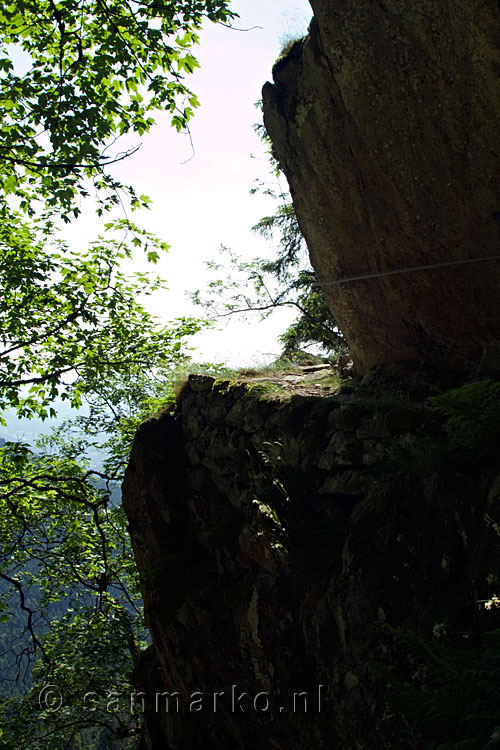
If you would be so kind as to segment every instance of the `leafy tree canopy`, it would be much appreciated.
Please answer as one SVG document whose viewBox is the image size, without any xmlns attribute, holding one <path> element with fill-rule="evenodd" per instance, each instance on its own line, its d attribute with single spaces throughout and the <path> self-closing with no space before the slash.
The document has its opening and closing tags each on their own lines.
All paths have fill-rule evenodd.
<svg viewBox="0 0 500 750">
<path fill-rule="evenodd" d="M 184 78 L 198 65 L 191 51 L 203 19 L 225 22 L 234 17 L 225 0 L 189 0 L 157 3 L 90 0 L 34 2 L 23 0 L 0 8 L 0 186 L 0 393 L 0 407 L 16 407 L 21 415 L 48 415 L 55 395 L 68 396 L 68 379 L 78 382 L 71 395 L 75 406 L 92 381 L 128 367 L 148 367 L 156 355 L 168 358 L 179 349 L 179 336 L 196 331 L 195 321 L 181 321 L 174 332 L 160 328 L 137 301 L 162 284 L 142 273 L 128 279 L 119 269 L 121 260 L 131 256 L 133 247 L 142 248 L 153 263 L 168 246 L 123 218 L 106 224 L 107 239 L 99 238 L 88 250 L 70 250 L 57 238 L 57 223 L 79 216 L 81 199 L 95 197 L 97 214 L 129 199 L 132 209 L 149 204 L 148 196 L 137 196 L 133 188 L 116 182 L 107 169 L 112 163 L 131 154 L 134 149 L 118 152 L 118 136 L 146 133 L 152 126 L 154 110 L 168 110 L 177 129 L 185 127 L 198 103 Z"/>
<path fill-rule="evenodd" d="M 132 249 L 117 238 L 99 238 L 83 253 L 71 250 L 61 242 L 38 240 L 25 224 L 8 226 L 6 239 L 0 229 L 0 407 L 14 407 L 20 416 L 31 416 L 36 413 L 43 417 L 54 414 L 53 402 L 56 396 L 70 398 L 74 406 L 79 406 L 83 395 L 91 393 L 97 383 L 117 372 L 149 370 L 160 361 L 173 361 L 179 356 L 181 338 L 200 329 L 199 322 L 185 318 L 167 326 L 160 326 L 139 302 L 141 297 L 165 286 L 162 281 L 140 272 L 129 278 L 120 270 L 120 262 L 131 256 Z M 135 243 L 149 247 L 150 255 L 164 244 L 127 222 L 124 228 L 129 235 L 133 230 Z M 17 239 L 16 246 L 12 245 L 13 233 Z"/>
<path fill-rule="evenodd" d="M 130 154 L 130 150 L 121 153 L 114 147 L 119 136 L 129 133 L 144 134 L 155 124 L 151 113 L 158 110 L 171 111 L 173 124 L 179 130 L 187 124 L 199 102 L 183 80 L 198 64 L 190 48 L 199 41 L 197 33 L 204 18 L 225 22 L 233 17 L 225 0 L 169 0 L 150 3 L 138 0 L 20 0 L 4 4 L 0 12 L 0 176 L 3 186 L 2 207 L 5 212 L 8 198 L 14 194 L 21 210 L 34 215 L 41 199 L 51 208 L 60 209 L 65 220 L 80 212 L 74 197 L 89 195 L 90 185 L 105 195 L 101 200 L 105 208 L 119 200 L 115 190 L 121 186 L 106 171 L 106 167 Z M 15 65 L 11 58 L 24 52 L 28 63 Z M 134 203 L 141 200 L 128 188 Z"/>
<path fill-rule="evenodd" d="M 52 415 L 57 395 L 78 406 L 86 399 L 91 414 L 78 437 L 65 429 L 33 447 L 13 442 L 0 448 L 0 619 L 4 628 L 23 617 L 12 653 L 12 674 L 25 672 L 28 659 L 37 657 L 34 691 L 23 700 L 1 698 L 0 748 L 96 747 L 102 730 L 126 738 L 136 734 L 135 720 L 105 706 L 99 711 L 77 707 L 89 689 L 129 688 L 133 656 L 141 642 L 143 628 L 135 569 L 122 508 L 112 497 L 113 483 L 119 480 L 134 426 L 149 404 L 147 393 L 158 396 L 169 389 L 168 374 L 182 358 L 183 339 L 203 325 L 195 319 L 180 319 L 163 326 L 143 306 L 144 296 L 164 287 L 164 282 L 145 272 L 126 274 L 123 268 L 139 250 L 153 264 L 168 245 L 130 221 L 127 210 L 148 206 L 149 198 L 114 179 L 109 167 L 137 150 L 133 142 L 153 127 L 155 111 L 169 111 L 175 129 L 185 128 L 198 102 L 184 80 L 198 64 L 192 53 L 203 19 L 226 23 L 234 17 L 225 0 L 186 0 L 147 2 L 130 0 L 19 0 L 0 7 L 0 414 L 9 407 L 23 417 Z M 117 207 L 120 218 L 110 216 L 99 237 L 88 247 L 70 247 L 60 238 L 61 223 L 77 220 L 83 200 L 93 201 L 98 215 Z M 101 425 L 112 442 L 105 471 L 99 472 L 85 460 L 86 442 L 102 440 Z M 58 684 L 65 699 L 60 711 L 40 713 L 39 688 L 52 681 Z M 90 742 L 84 732 L 98 727 L 97 740 Z"/>
</svg>

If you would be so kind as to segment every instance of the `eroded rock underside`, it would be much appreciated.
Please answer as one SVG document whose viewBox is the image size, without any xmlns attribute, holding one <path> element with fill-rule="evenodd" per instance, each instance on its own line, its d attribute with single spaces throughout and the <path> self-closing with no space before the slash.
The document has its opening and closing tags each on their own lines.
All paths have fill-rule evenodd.
<svg viewBox="0 0 500 750">
<path fill-rule="evenodd" d="M 429 402 L 379 394 L 335 393 L 326 387 L 322 396 L 277 393 L 261 384 L 230 383 L 203 376 L 191 376 L 174 411 L 146 421 L 137 433 L 124 485 L 124 502 L 141 579 L 147 621 L 153 641 L 136 668 L 136 685 L 145 702 L 143 749 L 350 750 L 408 747 L 402 740 L 405 727 L 392 701 L 392 690 L 381 667 L 408 684 L 425 684 L 425 672 L 394 636 L 393 627 L 410 628 L 429 640 L 440 622 L 454 632 L 477 632 L 492 625 L 497 613 L 480 610 L 476 601 L 491 597 L 491 572 L 497 570 L 500 487 L 492 475 L 471 472 L 444 459 L 442 467 L 418 449 L 420 437 L 442 434 L 444 417 Z"/>
<path fill-rule="evenodd" d="M 308 244 L 312 264 L 321 281 L 452 261 L 500 255 L 500 128 L 500 13 L 498 0 L 423 0 L 413 3 L 402 0 L 310 0 L 315 15 L 308 36 L 273 67 L 274 84 L 266 84 L 263 90 L 265 124 L 280 164 L 288 179 L 299 223 Z M 351 347 L 356 369 L 362 373 L 377 363 L 410 360 L 434 361 L 457 367 L 490 360 L 496 369 L 500 323 L 500 264 L 499 260 L 406 273 L 324 286 L 325 295 Z"/>
</svg>

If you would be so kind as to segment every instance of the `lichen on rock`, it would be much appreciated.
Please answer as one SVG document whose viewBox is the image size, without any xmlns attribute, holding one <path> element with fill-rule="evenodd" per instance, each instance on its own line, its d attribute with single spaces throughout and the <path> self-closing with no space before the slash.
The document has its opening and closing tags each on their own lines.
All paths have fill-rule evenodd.
<svg viewBox="0 0 500 750">
<path fill-rule="evenodd" d="M 378 363 L 422 360 L 475 371 L 478 363 L 500 372 L 500 260 L 468 263 L 473 259 L 499 256 L 500 223 L 494 220 L 500 210 L 499 163 L 500 76 L 500 10 L 496 0 L 422 0 L 414 4 L 398 0 L 342 2 L 310 0 L 315 15 L 308 36 L 275 64 L 272 81 L 263 87 L 264 122 L 275 153 L 288 180 L 297 217 L 309 249 L 311 261 L 339 326 L 349 343 L 357 372 L 365 372 Z M 422 270 L 380 276 L 376 274 L 414 268 Z M 371 278 L 335 283 L 339 280 L 372 274 Z M 442 267 L 442 263 L 463 263 Z"/>
</svg>

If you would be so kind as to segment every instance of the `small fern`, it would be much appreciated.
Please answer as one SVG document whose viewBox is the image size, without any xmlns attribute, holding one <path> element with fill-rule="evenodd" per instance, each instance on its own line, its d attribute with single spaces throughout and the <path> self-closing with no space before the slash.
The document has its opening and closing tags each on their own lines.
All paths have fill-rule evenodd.
<svg viewBox="0 0 500 750">
<path fill-rule="evenodd" d="M 425 641 L 413 632 L 397 630 L 395 636 L 417 663 L 421 664 L 427 676 L 425 690 L 391 680 L 397 702 L 412 729 L 413 747 L 424 749 L 443 750 L 489 750 L 500 746 L 500 629 L 482 635 L 479 644 L 457 643 L 446 637 L 442 640 Z"/>
<path fill-rule="evenodd" d="M 395 438 L 388 447 L 384 461 L 377 469 L 385 475 L 415 477 L 440 477 L 462 475 L 466 472 L 474 474 L 486 467 L 495 470 L 500 468 L 499 436 L 500 432 L 500 382 L 485 380 L 453 389 L 429 398 L 430 403 L 442 413 L 445 421 L 440 425 L 420 433 Z"/>
<path fill-rule="evenodd" d="M 484 380 L 453 389 L 433 397 L 429 400 L 448 418 L 445 430 L 450 451 L 455 457 L 468 463 L 472 461 L 476 465 L 493 461 L 497 464 L 499 460 L 498 437 L 500 430 L 500 382 Z"/>
</svg>

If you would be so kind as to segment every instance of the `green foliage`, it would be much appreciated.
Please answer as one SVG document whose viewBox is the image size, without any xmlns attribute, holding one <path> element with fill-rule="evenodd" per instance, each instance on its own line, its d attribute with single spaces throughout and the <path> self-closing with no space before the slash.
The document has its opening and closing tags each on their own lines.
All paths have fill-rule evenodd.
<svg viewBox="0 0 500 750">
<path fill-rule="evenodd" d="M 197 64 L 189 49 L 198 42 L 197 32 L 204 18 L 221 22 L 233 17 L 224 0 L 156 4 L 96 1 L 64 2 L 23 0 L 22 7 L 10 2 L 0 12 L 0 193 L 0 407 L 13 406 L 24 416 L 50 414 L 50 402 L 58 395 L 67 396 L 67 382 L 78 378 L 70 396 L 76 406 L 95 378 L 106 378 L 116 371 L 147 369 L 163 349 L 166 361 L 180 343 L 164 328 L 159 327 L 138 300 L 163 285 L 143 272 L 128 278 L 119 270 L 121 261 L 131 258 L 133 249 L 142 249 L 152 264 L 168 246 L 126 219 L 106 223 L 106 230 L 116 235 L 98 239 L 86 251 L 71 250 L 57 238 L 57 225 L 79 215 L 81 199 L 95 195 L 98 215 L 129 198 L 131 209 L 149 205 L 151 199 L 116 181 L 105 169 L 132 151 L 111 153 L 119 136 L 146 133 L 153 125 L 152 111 L 169 109 L 177 129 L 186 125 L 197 102 L 183 79 Z M 185 322 L 184 333 L 192 332 L 195 326 Z"/>
<path fill-rule="evenodd" d="M 270 381 L 260 381 L 262 382 L 250 383 L 248 384 L 245 396 L 246 400 L 251 401 L 262 401 L 267 398 L 271 400 L 278 398 L 285 401 L 291 397 L 290 393 L 278 383 Z"/>
<path fill-rule="evenodd" d="M 385 470 L 394 475 L 398 472 L 419 477 L 433 475 L 437 477 L 463 476 L 465 472 L 476 473 L 487 466 L 490 470 L 499 469 L 499 456 L 497 446 L 498 434 L 500 430 L 500 383 L 488 380 L 471 383 L 430 397 L 429 400 L 444 417 L 436 428 L 432 429 L 427 425 L 425 431 L 406 441 L 394 440 L 389 449 L 387 458 L 384 462 Z"/>
<path fill-rule="evenodd" d="M 180 375 L 174 358 L 169 366 L 157 367 L 153 375 L 136 373 L 132 380 L 126 371 L 100 383 L 97 379 L 86 396 L 88 410 L 40 439 L 36 453 L 26 445 L 8 443 L 0 449 L 0 537 L 3 543 L 0 558 L 0 580 L 7 584 L 1 589 L 0 608 L 5 625 L 18 644 L 7 662 L 10 674 L 28 674 L 31 661 L 36 658 L 32 687 L 24 697 L 10 685 L 1 705 L 6 736 L 22 738 L 25 747 L 38 749 L 68 747 L 78 739 L 82 747 L 97 747 L 104 733 L 126 747 L 138 731 L 140 716 L 130 713 L 132 661 L 144 642 L 144 626 L 137 573 L 127 530 L 127 521 L 120 503 L 113 499 L 115 484 L 121 480 L 137 424 L 175 399 L 178 381 L 189 367 L 185 355 Z M 41 712 L 38 695 L 52 684 L 64 702 L 58 710 Z M 94 444 L 105 458 L 103 472 L 90 468 L 84 456 Z"/>
<path fill-rule="evenodd" d="M 275 214 L 263 217 L 252 229 L 270 242 L 277 242 L 278 252 L 273 260 L 255 259 L 253 273 L 258 280 L 257 293 L 264 289 L 273 307 L 292 306 L 298 311 L 298 317 L 285 331 L 280 338 L 283 348 L 283 355 L 291 360 L 300 359 L 303 349 L 315 344 L 326 353 L 337 356 L 348 351 L 347 344 L 325 299 L 321 287 L 316 285 L 317 278 L 310 264 L 307 249 L 290 196 L 280 188 L 277 193 L 261 184 L 251 192 L 262 191 L 280 202 Z M 279 180 L 280 168 L 272 147 L 271 141 L 263 125 L 256 125 L 255 129 L 263 143 L 267 144 L 269 161 L 275 175 Z M 272 299 L 267 289 L 271 279 L 278 281 L 278 288 Z M 300 39 L 287 39 L 282 55 L 286 54 Z M 258 102 L 257 106 L 261 109 L 262 103 Z"/>
<path fill-rule="evenodd" d="M 48 747 L 90 747 L 107 738 L 120 737 L 123 741 L 121 747 L 133 747 L 129 739 L 137 733 L 136 718 L 132 709 L 134 692 L 131 680 L 131 667 L 130 648 L 136 648 L 134 628 L 128 613 L 110 600 L 101 610 L 89 607 L 76 614 L 71 610 L 54 625 L 44 642 L 48 663 L 38 662 L 34 671 L 34 683 L 30 692 L 20 701 L 4 700 L 4 714 L 10 717 L 5 734 L 6 741 L 18 742 L 16 747 L 28 747 L 37 750 Z M 95 668 L 100 664 L 106 664 L 106 670 Z"/>
<path fill-rule="evenodd" d="M 320 287 L 315 285 L 317 278 L 309 263 L 304 240 L 291 202 L 283 202 L 274 215 L 264 217 L 255 225 L 254 230 L 270 241 L 277 239 L 279 249 L 275 260 L 258 260 L 258 268 L 263 277 L 273 277 L 278 280 L 280 288 L 276 298 L 277 306 L 287 302 L 294 305 L 299 312 L 299 316 L 286 330 L 280 338 L 283 348 L 283 355 L 293 359 L 300 351 L 302 346 L 319 345 L 325 352 L 338 354 L 347 352 L 347 345 L 338 329 L 336 321 L 325 299 Z"/>
<path fill-rule="evenodd" d="M 500 428 L 500 382 L 485 380 L 468 384 L 430 398 L 431 402 L 449 419 L 446 426 L 446 434 L 451 453 L 462 466 L 467 465 L 477 467 L 493 462 L 497 467 L 499 458 L 496 444 Z"/>
<path fill-rule="evenodd" d="M 290 249 L 292 261 L 288 259 L 287 253 L 280 253 L 274 262 L 256 258 L 250 261 L 244 261 L 228 248 L 221 246 L 220 255 L 227 257 L 228 263 L 209 261 L 206 265 L 221 277 L 209 283 L 204 291 L 196 290 L 191 296 L 195 303 L 205 308 L 212 317 L 219 318 L 236 314 L 245 315 L 256 313 L 265 318 L 279 307 L 290 307 L 298 311 L 298 316 L 280 337 L 282 356 L 290 362 L 300 362 L 306 355 L 307 348 L 315 345 L 331 357 L 347 352 L 347 346 L 319 287 L 314 286 L 316 278 L 303 253 L 297 258 Z"/>
<path fill-rule="evenodd" d="M 303 37 L 298 37 L 292 33 L 287 35 L 283 36 L 280 40 L 282 47 L 279 55 L 275 63 L 284 58 L 288 55 L 295 45 L 303 41 Z"/>
<path fill-rule="evenodd" d="M 26 229 L 25 233 L 15 226 L 15 237 L 4 226 L 0 240 L 0 287 L 3 291 L 0 302 L 0 408 L 15 407 L 20 416 L 46 416 L 54 412 L 51 404 L 56 397 L 69 398 L 74 406 L 78 406 L 83 396 L 92 391 L 94 385 L 118 372 L 142 372 L 162 360 L 170 362 L 179 358 L 181 338 L 200 329 L 195 320 L 182 320 L 170 327 L 160 326 L 137 299 L 164 287 L 164 283 L 143 272 L 127 277 L 120 269 L 120 262 L 132 256 L 132 250 L 116 238 L 98 238 L 84 255 L 54 241 L 52 246 L 42 243 Z M 137 229 L 136 238 L 148 248 L 164 249 L 162 243 Z"/>
<path fill-rule="evenodd" d="M 45 654 L 36 625 L 49 619 L 50 607 L 53 602 L 64 600 L 67 606 L 76 608 L 92 599 L 100 609 L 111 588 L 115 598 L 125 597 L 131 601 L 139 599 L 134 563 L 127 536 L 125 519 L 122 507 L 111 502 L 111 478 L 87 468 L 70 455 L 64 444 L 58 453 L 56 443 L 52 440 L 50 453 L 35 454 L 25 444 L 8 443 L 0 449 L 0 535 L 2 542 L 0 561 L 0 577 L 11 584 L 21 607 L 26 613 L 26 627 L 32 638 L 26 649 Z M 36 612 L 26 605 L 27 592 L 34 587 L 37 593 Z M 12 602 L 5 591 L 3 601 Z"/>
<path fill-rule="evenodd" d="M 3 4 L 0 14 L 0 179 L 3 185 L 0 212 L 7 211 L 9 197 L 14 196 L 22 211 L 33 215 L 37 209 L 33 201 L 44 200 L 48 207 L 61 209 L 65 220 L 80 213 L 75 196 L 89 197 L 91 187 L 105 192 L 100 210 L 117 202 L 116 188 L 122 187 L 105 172 L 107 166 L 133 153 L 134 147 L 125 152 L 110 153 L 118 136 L 130 133 L 141 136 L 155 124 L 151 113 L 159 110 L 172 112 L 172 124 L 178 129 L 185 127 L 199 103 L 183 80 L 198 64 L 189 49 L 199 41 L 197 33 L 204 17 L 216 22 L 233 18 L 225 0 L 179 0 L 167 3 L 158 3 L 88 0 L 23 0 L 22 4 L 9 2 Z M 127 187 L 134 205 L 147 204 L 147 200 Z"/>
<path fill-rule="evenodd" d="M 398 630 L 395 635 L 417 668 L 419 687 L 400 683 L 386 675 L 394 687 L 395 698 L 407 721 L 406 735 L 407 746 L 422 750 L 489 750 L 500 747 L 500 711 L 498 705 L 498 695 L 500 691 L 500 630 L 495 629 L 481 634 L 446 634 L 445 624 L 436 624 L 433 641 L 411 632 Z M 470 383 L 432 396 L 428 399 L 440 414 L 440 418 L 432 429 L 429 425 L 409 442 L 393 441 L 383 470 L 393 476 L 405 476 L 426 483 L 431 476 L 437 483 L 446 478 L 446 486 L 450 488 L 454 479 L 460 484 L 481 472 L 494 476 L 499 468 L 498 437 L 500 426 L 500 383 L 489 380 Z M 499 605 L 496 595 L 488 604 L 493 609 Z M 485 521 L 496 529 L 496 523 L 486 514 Z"/>
<path fill-rule="evenodd" d="M 500 689 L 500 630 L 493 630 L 479 637 L 447 637 L 425 641 L 412 632 L 395 631 L 397 638 L 418 664 L 421 675 L 425 674 L 426 690 L 393 681 L 397 701 L 403 711 L 408 723 L 408 746 L 422 750 L 487 750 L 500 747 L 500 711 L 498 707 L 498 697 Z"/>
<path fill-rule="evenodd" d="M 153 377 L 148 373 L 136 373 L 132 381 L 120 374 L 112 378 L 95 385 L 93 391 L 86 399 L 87 413 L 78 416 L 70 423 L 62 426 L 63 437 L 72 431 L 70 442 L 77 443 L 83 438 L 87 446 L 93 445 L 98 447 L 104 459 L 104 469 L 108 475 L 122 474 L 127 462 L 134 436 L 139 424 L 156 412 L 176 400 L 177 362 L 175 358 L 169 364 L 157 367 Z M 58 443 L 62 436 L 55 434 L 54 438 Z M 186 361 L 186 357 L 179 356 L 179 362 Z"/>
<path fill-rule="evenodd" d="M 316 282 L 316 276 L 311 270 L 301 270 L 294 279 L 290 278 L 287 294 L 296 296 L 296 306 L 300 313 L 296 319 L 284 332 L 280 337 L 280 341 L 283 347 L 283 356 L 300 360 L 300 354 L 303 349 L 315 344 L 329 356 L 344 354 L 348 351 L 346 342 L 337 327 L 335 319 L 320 288 L 312 285 Z"/>
<path fill-rule="evenodd" d="M 185 128 L 199 102 L 184 81 L 198 64 L 192 53 L 203 20 L 227 21 L 234 17 L 225 0 L 178 0 L 166 3 L 126 2 L 119 0 L 26 0 L 3 3 L 0 13 L 0 416 L 7 407 L 26 417 L 54 415 L 54 398 L 66 399 L 75 407 L 88 403 L 90 416 L 43 439 L 36 450 L 17 442 L 0 447 L 0 615 L 6 644 L 13 643 L 10 666 L 31 681 L 30 665 L 35 664 L 32 689 L 21 701 L 13 689 L 2 701 L 1 747 L 46 749 L 102 747 L 106 737 L 131 737 L 137 730 L 137 718 L 118 707 L 85 708 L 81 703 L 86 692 L 96 690 L 102 702 L 108 690 L 129 691 L 132 659 L 144 633 L 137 577 L 123 510 L 113 497 L 136 423 L 170 387 L 168 373 L 183 359 L 184 338 L 201 328 L 198 321 L 184 318 L 164 327 L 144 307 L 145 296 L 164 288 L 164 283 L 145 271 L 127 275 L 122 269 L 140 251 L 153 265 L 168 245 L 131 222 L 126 211 L 148 206 L 150 199 L 116 180 L 109 171 L 110 165 L 131 155 L 138 147 L 130 144 L 153 127 L 155 111 L 167 111 L 176 130 Z M 79 216 L 83 200 L 94 200 L 97 215 L 119 206 L 122 218 L 108 221 L 101 236 L 86 248 L 70 248 L 60 238 L 60 225 Z M 103 473 L 90 467 L 84 456 L 90 443 L 102 444 L 105 431 L 108 455 Z M 63 703 L 58 711 L 43 710 L 38 697 L 43 686 L 54 683 L 63 694 Z M 130 137 L 125 146 L 116 144 L 121 135 Z"/>
<path fill-rule="evenodd" d="M 289 268 L 297 265 L 304 251 L 304 240 L 298 223 L 292 202 L 282 202 L 275 214 L 263 218 L 252 228 L 270 242 L 278 236 L 280 248 L 279 256 L 273 261 L 268 261 L 265 270 L 272 273 L 283 283 L 287 280 Z M 282 195 L 281 200 L 285 200 Z"/>
<path fill-rule="evenodd" d="M 252 499 L 267 532 L 272 539 L 272 548 L 284 558 L 290 575 L 287 585 L 297 592 L 312 591 L 324 575 L 330 576 L 338 564 L 344 541 L 342 537 L 345 521 L 338 512 L 326 518 L 313 512 L 304 515 L 304 505 L 310 505 L 311 486 L 309 480 L 300 469 L 303 457 L 307 452 L 307 447 L 292 439 L 284 444 L 278 440 L 264 442 L 258 451 L 259 461 L 266 469 L 263 474 L 260 466 L 256 466 L 252 486 L 258 490 L 258 495 Z"/>
</svg>

